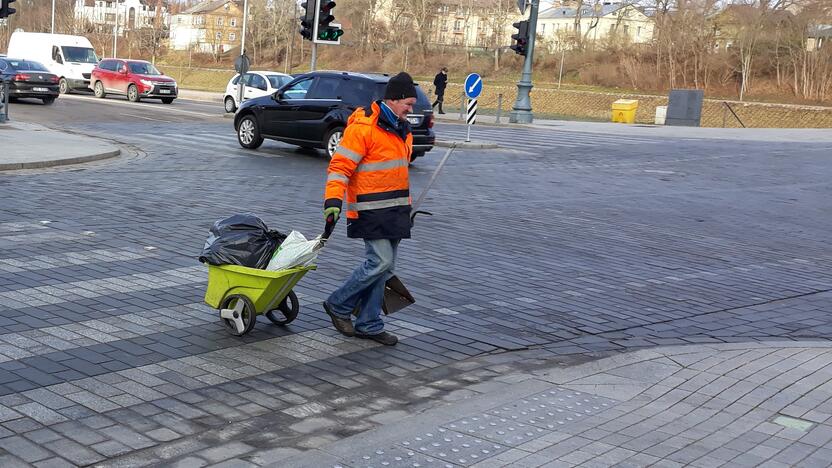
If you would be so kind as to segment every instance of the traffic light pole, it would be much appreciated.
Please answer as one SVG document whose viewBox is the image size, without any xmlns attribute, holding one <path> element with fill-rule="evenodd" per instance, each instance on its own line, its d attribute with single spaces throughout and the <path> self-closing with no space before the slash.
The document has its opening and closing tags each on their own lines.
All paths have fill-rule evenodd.
<svg viewBox="0 0 832 468">
<path fill-rule="evenodd" d="M 313 41 L 311 45 L 311 60 L 310 71 L 315 71 L 316 69 L 317 55 L 317 45 L 318 44 Z"/>
<path fill-rule="evenodd" d="M 510 123 L 532 123 L 533 121 L 530 93 L 533 86 L 532 81 L 532 68 L 534 57 L 534 51 L 537 20 L 538 16 L 539 0 L 530 0 L 530 6 L 529 29 L 529 38 L 528 43 L 521 80 L 517 83 L 518 91 L 517 98 L 509 119 Z"/>
</svg>

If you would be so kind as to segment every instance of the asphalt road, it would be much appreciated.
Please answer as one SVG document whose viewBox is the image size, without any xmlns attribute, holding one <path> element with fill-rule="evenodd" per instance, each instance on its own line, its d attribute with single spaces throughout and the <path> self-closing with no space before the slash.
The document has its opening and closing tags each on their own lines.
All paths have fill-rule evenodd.
<svg viewBox="0 0 832 468">
<path fill-rule="evenodd" d="M 500 142 L 499 150 L 457 150 L 422 208 L 435 214 L 418 220 L 411 239 L 402 244 L 397 272 L 417 298 L 417 304 L 388 318 L 389 329 L 403 337 L 398 347 L 382 349 L 336 335 L 319 305 L 361 260 L 363 245 L 347 238 L 341 224 L 311 273 L 294 288 L 303 302 L 300 317 L 286 329 L 261 320 L 245 339 L 228 336 L 214 311 L 202 303 L 206 273 L 196 259 L 213 221 L 235 213 L 252 210 L 275 229 L 315 236 L 322 228 L 321 201 L 327 163 L 323 154 L 269 141 L 258 151 L 242 150 L 220 105 L 179 100 L 171 105 L 64 95 L 52 106 L 21 102 L 12 106 L 12 118 L 102 137 L 123 145 L 124 157 L 76 167 L 0 174 L 0 391 L 0 466 L 46 461 L 114 465 L 168 464 L 194 456 L 212 462 L 280 447 L 304 449 L 368 430 L 390 418 L 427 408 L 476 380 L 551 363 L 573 364 L 636 349 L 682 344 L 828 339 L 832 334 L 832 211 L 832 143 L 797 140 L 771 130 L 765 142 L 655 134 L 623 127 L 475 128 L 474 139 Z M 425 186 L 442 153 L 435 149 L 410 169 L 414 195 Z M 443 123 L 436 126 L 439 139 L 460 139 L 465 127 Z M 500 366 L 475 367 L 473 360 L 499 358 Z"/>
<path fill-rule="evenodd" d="M 34 121 L 47 125 L 72 125 L 80 123 L 108 122 L 112 123 L 121 122 L 176 122 L 183 123 L 195 120 L 215 119 L 222 116 L 223 110 L 221 104 L 178 99 L 168 106 L 159 100 L 147 100 L 136 103 L 129 102 L 125 96 L 109 96 L 104 99 L 97 99 L 90 93 L 80 93 L 60 96 L 51 106 L 45 106 L 39 100 L 23 99 L 12 105 L 12 117 L 25 121 Z"/>
</svg>

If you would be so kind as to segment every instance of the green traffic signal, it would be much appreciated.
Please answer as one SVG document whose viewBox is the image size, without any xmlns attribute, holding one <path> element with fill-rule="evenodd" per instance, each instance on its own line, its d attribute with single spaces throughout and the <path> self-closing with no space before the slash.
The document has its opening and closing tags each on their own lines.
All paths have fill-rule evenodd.
<svg viewBox="0 0 832 468">
<path fill-rule="evenodd" d="M 344 33 L 343 29 L 335 28 L 327 28 L 320 32 L 318 36 L 319 40 L 335 41 L 339 39 Z"/>
</svg>

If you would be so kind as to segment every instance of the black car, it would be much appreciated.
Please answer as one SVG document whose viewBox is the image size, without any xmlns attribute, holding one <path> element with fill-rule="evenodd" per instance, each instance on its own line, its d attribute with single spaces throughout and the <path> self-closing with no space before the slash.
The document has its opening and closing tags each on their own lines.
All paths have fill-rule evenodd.
<svg viewBox="0 0 832 468">
<path fill-rule="evenodd" d="M 26 98 L 34 98 L 42 100 L 44 104 L 52 104 L 59 94 L 59 83 L 60 77 L 51 73 L 39 62 L 1 57 L 0 62 L 0 79 L 10 80 L 9 99 Z"/>
<path fill-rule="evenodd" d="M 349 72 L 321 71 L 300 75 L 271 95 L 250 99 L 241 105 L 235 116 L 234 123 L 240 145 L 250 149 L 258 148 L 265 138 L 277 140 L 307 148 L 323 148 L 331 158 L 338 145 L 349 117 L 357 107 L 366 107 L 383 96 L 389 76 L 380 74 L 365 74 Z M 433 116 L 432 107 L 425 93 L 417 85 L 417 101 L 408 117 L 412 127 L 413 139 L 413 154 L 411 160 L 421 156 L 434 147 Z"/>
</svg>

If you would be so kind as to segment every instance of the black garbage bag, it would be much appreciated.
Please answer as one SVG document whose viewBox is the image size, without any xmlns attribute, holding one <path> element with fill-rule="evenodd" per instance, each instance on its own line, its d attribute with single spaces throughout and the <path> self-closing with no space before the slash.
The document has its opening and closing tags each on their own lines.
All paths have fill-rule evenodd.
<svg viewBox="0 0 832 468">
<path fill-rule="evenodd" d="M 277 247 L 282 243 L 286 236 L 275 230 L 269 230 L 263 220 L 251 213 L 243 213 L 234 215 L 224 219 L 216 221 L 210 230 L 210 234 L 199 257 L 200 262 L 215 265 L 233 264 L 253 268 L 265 269 Z"/>
</svg>

